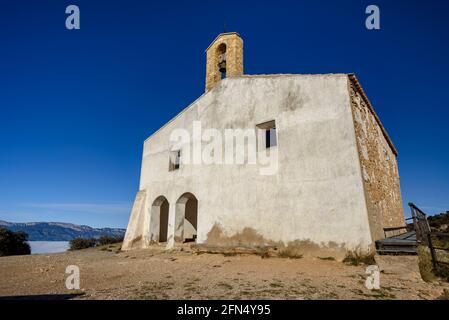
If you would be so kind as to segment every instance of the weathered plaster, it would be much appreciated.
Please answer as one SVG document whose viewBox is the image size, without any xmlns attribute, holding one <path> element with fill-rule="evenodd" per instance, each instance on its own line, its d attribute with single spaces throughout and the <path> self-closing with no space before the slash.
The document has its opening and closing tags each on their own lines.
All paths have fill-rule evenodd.
<svg viewBox="0 0 449 320">
<path fill-rule="evenodd" d="M 246 227 L 241 231 L 230 236 L 225 235 L 220 225 L 215 224 L 209 232 L 206 241 L 197 247 L 206 250 L 212 249 L 216 252 L 227 252 L 227 250 L 235 248 L 254 249 L 271 249 L 277 251 L 278 255 L 293 256 L 293 257 L 304 256 L 334 257 L 340 260 L 344 258 L 347 252 L 343 243 L 339 245 L 335 242 L 330 242 L 317 244 L 309 240 L 297 240 L 286 243 L 279 241 L 273 241 L 269 239 L 265 239 L 262 235 L 252 228 Z M 359 251 L 357 248 L 353 250 Z"/>
<path fill-rule="evenodd" d="M 377 117 L 365 96 L 359 87 L 355 79 L 350 76 L 349 87 L 353 116 L 360 162 L 363 175 L 363 182 L 369 216 L 371 232 L 374 241 L 385 237 L 383 228 L 388 228 L 405 226 L 401 194 L 396 152 Z"/>
<path fill-rule="evenodd" d="M 136 246 L 145 247 L 150 244 L 151 205 L 160 196 L 165 196 L 169 202 L 168 247 L 172 246 L 175 240 L 177 202 L 183 193 L 190 192 L 198 199 L 197 244 L 208 242 L 208 235 L 215 225 L 220 225 L 223 239 L 231 238 L 247 228 L 257 231 L 259 242 L 268 241 L 285 245 L 296 243 L 310 243 L 321 248 L 330 245 L 347 250 L 369 251 L 372 247 L 372 239 L 368 219 L 368 214 L 348 88 L 348 76 L 344 74 L 329 75 L 293 75 L 232 77 L 222 80 L 212 89 L 197 100 L 145 141 L 142 162 L 140 190 L 146 194 L 145 206 L 135 204 L 131 216 L 124 247 L 128 249 L 130 239 L 142 238 Z M 221 131 L 227 128 L 247 129 L 270 120 L 275 120 L 278 134 L 278 146 L 271 151 L 278 154 L 279 170 L 275 175 L 260 175 L 260 165 L 184 165 L 178 170 L 168 172 L 168 162 L 171 145 L 169 137 L 174 128 L 184 128 L 192 132 L 192 121 L 201 121 L 203 128 L 215 128 Z M 253 246 L 255 238 L 247 243 Z"/>
</svg>

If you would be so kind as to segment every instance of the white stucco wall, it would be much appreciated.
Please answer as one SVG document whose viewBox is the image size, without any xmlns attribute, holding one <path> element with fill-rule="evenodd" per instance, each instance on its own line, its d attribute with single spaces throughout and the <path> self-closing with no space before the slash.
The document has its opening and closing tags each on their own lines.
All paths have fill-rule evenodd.
<svg viewBox="0 0 449 320">
<path fill-rule="evenodd" d="M 349 97 L 347 74 L 335 75 L 304 75 L 246 76 L 225 79 L 212 90 L 205 94 L 144 142 L 140 189 L 145 195 L 146 206 L 138 205 L 131 215 L 124 246 L 125 250 L 131 248 L 132 240 L 141 237 L 140 248 L 148 245 L 151 203 L 159 196 L 164 195 L 169 202 L 169 237 L 173 236 L 176 202 L 183 193 L 190 192 L 198 199 L 198 243 L 207 243 L 210 230 L 215 226 L 219 227 L 224 237 L 232 237 L 248 227 L 267 241 L 288 244 L 296 241 L 309 241 L 324 247 L 334 243 L 350 250 L 367 250 L 372 245 Z M 275 119 L 278 136 L 278 172 L 274 175 L 260 175 L 260 165 L 183 165 L 179 170 L 168 172 L 170 143 L 169 138 L 173 128 L 184 128 L 191 131 L 193 121 L 200 120 L 204 129 L 253 128 L 258 124 Z"/>
</svg>

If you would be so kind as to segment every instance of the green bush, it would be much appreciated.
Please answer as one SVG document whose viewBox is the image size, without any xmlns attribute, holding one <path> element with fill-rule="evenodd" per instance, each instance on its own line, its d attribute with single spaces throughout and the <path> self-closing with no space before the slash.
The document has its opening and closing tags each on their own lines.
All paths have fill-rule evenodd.
<svg viewBox="0 0 449 320">
<path fill-rule="evenodd" d="M 69 244 L 70 248 L 70 250 L 79 250 L 88 248 L 95 247 L 97 243 L 97 240 L 93 238 L 75 238 L 77 239 L 70 240 Z"/>
<path fill-rule="evenodd" d="M 123 241 L 123 237 L 103 236 L 97 239 L 95 238 L 78 238 L 74 239 L 69 242 L 70 248 L 70 250 L 78 250 L 95 247 L 97 246 L 101 246 L 119 243 Z"/>
<path fill-rule="evenodd" d="M 123 237 L 118 237 L 120 236 L 115 237 L 111 236 L 101 236 L 98 240 L 98 245 L 102 246 L 105 245 L 114 244 L 118 243 L 123 242 Z"/>
<path fill-rule="evenodd" d="M 4 228 L 0 228 L 0 256 L 19 255 L 27 255 L 31 253 L 30 247 L 28 243 L 28 236 L 26 233 L 18 231 L 19 232 L 13 232 Z"/>
</svg>

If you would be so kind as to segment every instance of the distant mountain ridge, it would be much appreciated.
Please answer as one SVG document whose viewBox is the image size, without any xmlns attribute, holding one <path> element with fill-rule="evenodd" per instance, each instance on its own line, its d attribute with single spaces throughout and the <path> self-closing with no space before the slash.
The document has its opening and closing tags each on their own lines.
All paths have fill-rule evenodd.
<svg viewBox="0 0 449 320">
<path fill-rule="evenodd" d="M 123 237 L 126 230 L 119 228 L 95 228 L 85 225 L 78 225 L 69 223 L 53 222 L 39 222 L 17 223 L 13 223 L 0 220 L 0 228 L 5 228 L 14 231 L 22 231 L 28 234 L 29 238 L 29 241 L 69 241 L 78 237 L 89 238 L 98 238 L 102 236 L 106 236 Z"/>
</svg>

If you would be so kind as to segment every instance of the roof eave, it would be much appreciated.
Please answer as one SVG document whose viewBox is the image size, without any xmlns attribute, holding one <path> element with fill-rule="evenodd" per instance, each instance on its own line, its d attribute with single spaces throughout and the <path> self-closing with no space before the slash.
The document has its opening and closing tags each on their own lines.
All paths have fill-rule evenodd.
<svg viewBox="0 0 449 320">
<path fill-rule="evenodd" d="M 354 84 L 357 88 L 368 106 L 368 107 L 374 116 L 387 142 L 395 155 L 396 157 L 398 154 L 398 152 L 387 132 L 385 128 L 381 122 L 371 103 L 368 98 L 362 87 L 355 74 L 353 73 L 349 73 L 348 76 L 351 81 L 353 81 Z"/>
</svg>

